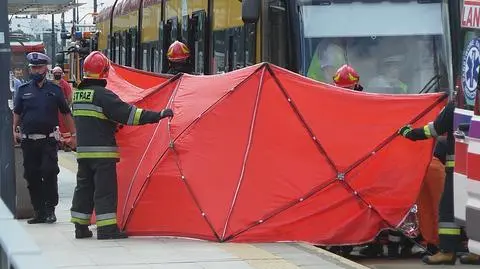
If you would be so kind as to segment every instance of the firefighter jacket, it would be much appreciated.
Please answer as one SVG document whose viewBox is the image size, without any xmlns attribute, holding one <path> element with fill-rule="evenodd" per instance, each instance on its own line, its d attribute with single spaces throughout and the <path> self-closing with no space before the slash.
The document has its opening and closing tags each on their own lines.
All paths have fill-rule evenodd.
<svg viewBox="0 0 480 269">
<path fill-rule="evenodd" d="M 453 102 L 449 102 L 437 117 L 434 121 L 429 123 L 422 128 L 408 129 L 402 129 L 401 134 L 407 138 L 414 141 L 428 139 L 434 137 L 434 138 L 447 134 L 446 143 L 446 151 L 445 168 L 447 172 L 452 172 L 455 164 L 454 159 L 455 139 L 453 133 L 453 124 L 455 105 Z"/>
<path fill-rule="evenodd" d="M 158 122 L 163 116 L 165 110 L 158 112 L 143 110 L 134 106 L 124 102 L 113 92 L 105 88 L 106 84 L 106 80 L 85 79 L 74 92 L 72 109 L 77 131 L 77 159 L 108 158 L 119 159 L 119 154 L 115 137 L 118 123 L 129 125 L 140 125 Z"/>
</svg>

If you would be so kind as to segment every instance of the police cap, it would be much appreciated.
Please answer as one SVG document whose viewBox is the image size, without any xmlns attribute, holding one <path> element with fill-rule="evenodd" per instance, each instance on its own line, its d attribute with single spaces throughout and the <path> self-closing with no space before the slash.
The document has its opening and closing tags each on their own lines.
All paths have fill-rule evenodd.
<svg viewBox="0 0 480 269">
<path fill-rule="evenodd" d="M 29 62 L 29 66 L 40 66 L 49 64 L 51 61 L 51 59 L 46 55 L 42 53 L 36 52 L 32 52 L 27 55 L 27 61 Z"/>
</svg>

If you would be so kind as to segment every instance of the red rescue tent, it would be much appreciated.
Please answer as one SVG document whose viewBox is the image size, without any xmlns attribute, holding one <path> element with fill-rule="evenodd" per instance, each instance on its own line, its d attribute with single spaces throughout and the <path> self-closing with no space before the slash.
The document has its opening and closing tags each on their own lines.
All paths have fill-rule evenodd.
<svg viewBox="0 0 480 269">
<path fill-rule="evenodd" d="M 397 129 L 408 123 L 421 126 L 434 119 L 445 103 L 445 94 L 403 95 L 383 95 L 350 91 L 314 81 L 270 64 L 260 64 L 221 75 L 205 76 L 178 75 L 152 89 L 135 103 L 138 107 L 157 111 L 166 107 L 173 108 L 175 115 L 171 120 L 163 120 L 159 123 L 137 127 L 126 126 L 118 132 L 117 140 L 120 147 L 121 160 L 118 166 L 119 190 L 118 223 L 131 235 L 183 236 L 215 241 L 252 242 L 303 241 L 318 244 L 356 244 L 372 240 L 380 229 L 398 226 L 416 199 L 432 154 L 433 140 L 413 142 L 398 136 Z M 125 95 L 126 88 L 118 88 L 109 81 L 108 88 Z"/>
</svg>

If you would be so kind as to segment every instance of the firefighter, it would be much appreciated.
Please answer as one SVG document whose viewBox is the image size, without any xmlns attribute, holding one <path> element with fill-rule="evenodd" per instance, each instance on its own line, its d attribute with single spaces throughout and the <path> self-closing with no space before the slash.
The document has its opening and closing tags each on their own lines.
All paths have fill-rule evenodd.
<svg viewBox="0 0 480 269">
<path fill-rule="evenodd" d="M 159 112 L 147 111 L 125 103 L 113 92 L 105 88 L 110 66 L 109 60 L 99 51 L 94 51 L 87 56 L 83 65 L 84 77 L 73 97 L 73 113 L 78 131 L 76 152 L 78 164 L 77 181 L 71 208 L 71 220 L 75 225 L 75 238 L 92 238 L 92 233 L 88 228 L 92 211 L 95 206 L 97 233 L 97 239 L 118 239 L 127 238 L 126 234 L 118 229 L 116 216 L 117 202 L 117 185 L 116 164 L 119 160 L 119 154 L 115 138 L 117 123 L 131 125 L 141 125 L 158 122 L 164 117 L 173 117 L 173 110 L 165 109 Z"/>
<path fill-rule="evenodd" d="M 188 47 L 183 43 L 179 41 L 174 41 L 170 46 L 167 52 L 167 56 L 169 63 L 169 69 L 167 73 L 175 75 L 179 73 L 183 73 L 192 74 L 192 67 L 189 61 L 190 57 L 190 51 Z"/>
<path fill-rule="evenodd" d="M 453 186 L 454 152 L 455 142 L 453 134 L 453 121 L 455 105 L 454 102 L 449 102 L 435 120 L 420 128 L 413 128 L 409 125 L 403 127 L 398 131 L 401 135 L 413 141 L 434 138 L 447 133 L 447 152 L 445 164 L 445 173 L 446 171 L 444 190 L 440 203 L 439 222 L 439 228 L 438 232 L 440 241 L 440 252 L 431 256 L 425 256 L 422 260 L 427 264 L 435 265 L 444 264 L 455 264 L 456 260 L 456 251 L 460 241 L 461 229 L 454 221 Z"/>
<path fill-rule="evenodd" d="M 356 91 L 363 91 L 363 88 L 359 83 L 360 78 L 358 74 L 355 69 L 350 66 L 345 64 L 338 69 L 333 77 L 334 84 L 339 87 L 350 89 Z"/>
</svg>

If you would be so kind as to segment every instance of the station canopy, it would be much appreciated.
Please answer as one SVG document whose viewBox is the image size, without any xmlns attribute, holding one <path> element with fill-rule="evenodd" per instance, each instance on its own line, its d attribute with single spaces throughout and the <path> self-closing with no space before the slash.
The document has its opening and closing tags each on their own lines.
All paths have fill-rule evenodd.
<svg viewBox="0 0 480 269">
<path fill-rule="evenodd" d="M 74 8 L 85 4 L 83 3 L 77 3 L 73 0 L 8 0 L 8 15 L 41 15 L 58 14 L 69 11 Z"/>
</svg>

